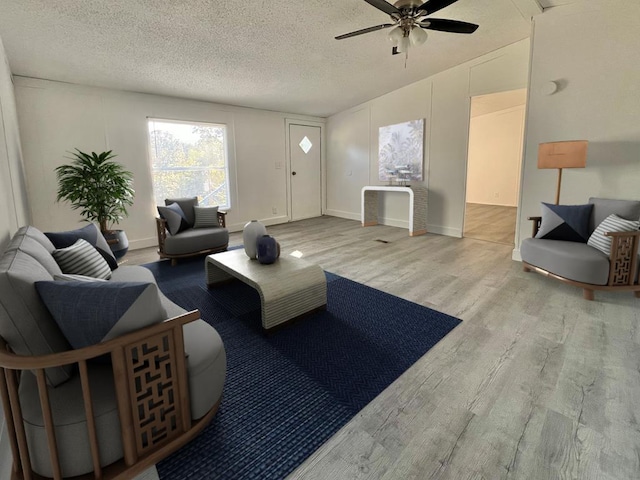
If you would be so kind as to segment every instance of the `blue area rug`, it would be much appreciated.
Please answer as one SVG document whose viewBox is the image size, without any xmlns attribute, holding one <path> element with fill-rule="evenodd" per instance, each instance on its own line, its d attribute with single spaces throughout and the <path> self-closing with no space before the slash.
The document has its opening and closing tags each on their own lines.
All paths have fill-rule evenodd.
<svg viewBox="0 0 640 480">
<path fill-rule="evenodd" d="M 203 319 L 215 327 L 223 339 L 227 353 L 228 371 L 221 407 L 216 417 L 203 433 L 183 448 L 157 465 L 161 479 L 283 479 L 461 321 L 455 318 L 326 272 L 328 284 L 328 311 L 313 314 L 265 337 L 261 329 L 259 296 L 256 291 L 238 281 L 207 290 L 204 274 L 204 260 L 200 258 L 190 261 L 181 261 L 175 268 L 166 261 L 146 265 L 154 274 L 162 291 L 173 301 L 188 310 L 199 309 Z"/>
</svg>

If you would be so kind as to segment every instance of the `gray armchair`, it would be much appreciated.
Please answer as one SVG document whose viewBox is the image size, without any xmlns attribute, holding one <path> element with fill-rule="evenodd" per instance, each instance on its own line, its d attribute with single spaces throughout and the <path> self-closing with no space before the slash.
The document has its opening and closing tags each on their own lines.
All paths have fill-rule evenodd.
<svg viewBox="0 0 640 480">
<path fill-rule="evenodd" d="M 228 247 L 229 235 L 226 225 L 226 212 L 217 210 L 215 220 L 206 222 L 204 227 L 199 226 L 197 214 L 204 209 L 199 209 L 196 197 L 179 199 L 166 199 L 164 204 L 169 205 L 176 203 L 180 206 L 186 217 L 186 228 L 171 235 L 167 219 L 160 217 L 156 218 L 158 242 L 158 253 L 161 259 L 167 258 L 171 260 L 172 266 L 176 264 L 178 259 L 188 257 L 225 251 Z"/>
<path fill-rule="evenodd" d="M 533 271 L 581 288 L 585 299 L 594 300 L 594 290 L 615 291 L 631 291 L 640 299 L 640 286 L 638 278 L 640 231 L 607 231 L 603 234 L 612 240 L 608 254 L 586 243 L 535 238 L 541 223 L 541 217 L 529 217 L 533 222 L 533 238 L 523 239 L 520 250 L 524 272 Z M 640 201 L 591 198 L 588 203 L 593 204 L 589 228 L 591 233 L 611 214 L 634 221 L 640 218 Z"/>
</svg>

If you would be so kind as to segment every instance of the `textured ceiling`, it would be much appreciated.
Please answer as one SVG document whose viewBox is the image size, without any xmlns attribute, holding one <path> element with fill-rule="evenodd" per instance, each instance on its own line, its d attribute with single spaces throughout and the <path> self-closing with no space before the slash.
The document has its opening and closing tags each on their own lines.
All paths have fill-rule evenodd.
<svg viewBox="0 0 640 480">
<path fill-rule="evenodd" d="M 544 8 L 549 8 L 559 6 L 567 5 L 571 4 L 584 2 L 586 0 L 538 0 L 539 4 Z"/>
<path fill-rule="evenodd" d="M 511 0 L 462 0 L 436 13 L 434 17 L 456 19 L 479 24 L 480 28 L 472 36 L 430 31 L 427 44 L 410 50 L 407 66 L 403 55 L 390 56 L 391 47 L 384 30 L 336 42 L 333 36 L 387 22 L 390 17 L 361 0 L 181 0 L 0 0 L 0 31 L 13 74 L 133 91 L 165 95 L 324 117 L 335 113 L 524 38 L 530 34 L 530 26 Z"/>
<path fill-rule="evenodd" d="M 511 108 L 517 106 L 526 104 L 527 89 L 519 89 L 517 90 L 508 91 L 472 97 L 471 102 L 471 118 Z"/>
</svg>

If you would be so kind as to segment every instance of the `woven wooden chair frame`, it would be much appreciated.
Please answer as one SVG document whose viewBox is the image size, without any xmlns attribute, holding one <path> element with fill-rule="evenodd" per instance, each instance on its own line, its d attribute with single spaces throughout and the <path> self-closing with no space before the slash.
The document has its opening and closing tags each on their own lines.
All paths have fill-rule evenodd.
<svg viewBox="0 0 640 480">
<path fill-rule="evenodd" d="M 523 261 L 523 268 L 525 272 L 533 271 L 571 285 L 582 288 L 584 298 L 588 300 L 594 300 L 594 290 L 607 291 L 632 291 L 636 297 L 640 298 L 640 284 L 635 282 L 638 266 L 638 254 L 640 242 L 640 231 L 629 231 L 625 232 L 605 232 L 605 235 L 613 238 L 609 256 L 610 266 L 607 285 L 594 285 L 568 279 Z M 540 227 L 542 217 L 527 217 L 533 222 L 532 237 L 537 234 Z"/>
<path fill-rule="evenodd" d="M 228 244 L 219 247 L 192 252 L 184 254 L 167 254 L 165 251 L 165 242 L 168 232 L 166 220 L 158 217 L 156 217 L 156 222 L 158 242 L 158 253 L 161 259 L 171 259 L 171 265 L 176 266 L 178 258 L 184 258 L 226 251 Z M 217 213 L 217 217 L 219 225 L 224 228 L 226 227 L 226 212 L 218 211 Z"/>
<path fill-rule="evenodd" d="M 42 479 L 32 469 L 18 393 L 20 373 L 24 370 L 31 370 L 36 377 L 54 479 L 62 479 L 53 419 L 44 369 L 76 364 L 80 377 L 94 472 L 74 479 L 131 479 L 190 441 L 210 422 L 218 410 L 219 402 L 203 417 L 195 422 L 191 419 L 187 372 L 182 326 L 200 318 L 197 310 L 169 320 L 90 347 L 42 356 L 22 356 L 12 353 L 6 343 L 0 337 L 0 395 L 4 410 L 10 445 L 13 456 L 12 479 Z M 101 464 L 87 365 L 87 361 L 105 354 L 111 355 L 124 456 L 121 460 L 104 468 Z M 148 409 L 146 391 L 152 391 L 157 409 Z"/>
</svg>

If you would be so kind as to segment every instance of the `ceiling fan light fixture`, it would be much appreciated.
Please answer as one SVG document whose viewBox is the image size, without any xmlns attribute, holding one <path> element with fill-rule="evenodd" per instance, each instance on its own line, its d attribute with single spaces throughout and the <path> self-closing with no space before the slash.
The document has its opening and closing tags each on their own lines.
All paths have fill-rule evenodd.
<svg viewBox="0 0 640 480">
<path fill-rule="evenodd" d="M 397 26 L 391 30 L 388 35 L 388 37 L 391 43 L 397 46 L 400 42 L 403 37 L 404 37 L 404 33 L 403 29 L 399 26 Z"/>
<path fill-rule="evenodd" d="M 411 46 L 417 46 L 421 45 L 425 43 L 428 37 L 427 32 L 420 27 L 416 25 L 412 29 L 409 35 L 409 39 Z"/>
<path fill-rule="evenodd" d="M 397 0 L 392 4 L 392 0 L 363 0 L 367 3 L 382 12 L 390 16 L 391 22 L 362 29 L 336 36 L 336 40 L 340 40 L 374 32 L 384 29 L 390 29 L 387 38 L 393 46 L 391 54 L 405 53 L 407 58 L 409 48 L 423 45 L 427 40 L 429 36 L 425 29 L 460 34 L 472 34 L 478 29 L 479 25 L 463 21 L 429 17 L 435 13 L 459 0 Z"/>
<path fill-rule="evenodd" d="M 403 36 L 399 41 L 397 47 L 397 48 L 398 53 L 404 53 L 408 52 L 410 44 L 410 41 L 408 36 Z"/>
</svg>

